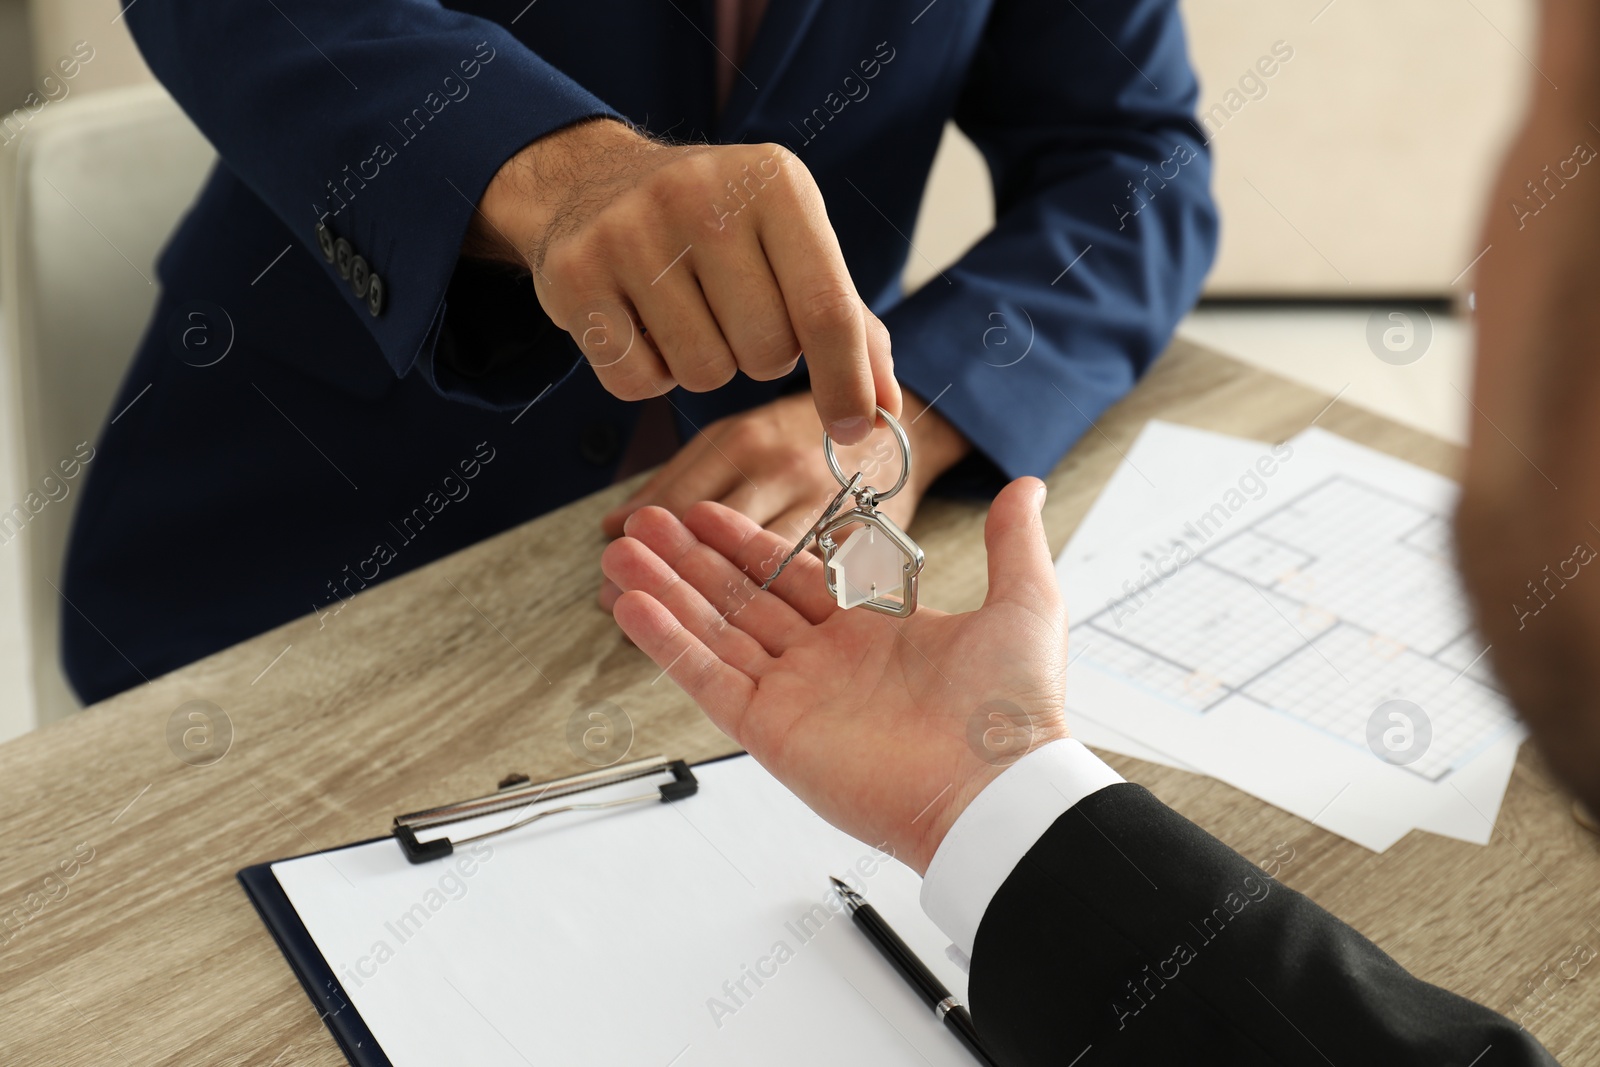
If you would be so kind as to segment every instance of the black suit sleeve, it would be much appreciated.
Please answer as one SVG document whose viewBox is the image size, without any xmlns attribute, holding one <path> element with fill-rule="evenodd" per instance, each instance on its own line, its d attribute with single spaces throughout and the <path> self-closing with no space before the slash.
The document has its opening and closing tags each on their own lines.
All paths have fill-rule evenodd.
<svg viewBox="0 0 1600 1067">
<path fill-rule="evenodd" d="M 1533 1038 L 1505 1017 L 1414 977 L 1360 934 L 1162 804 L 1143 787 L 1120 783 L 1095 793 L 1061 816 L 1005 881 L 982 919 L 973 953 L 970 992 L 973 1016 L 980 1033 L 1006 1067 L 1167 1063 L 1388 1065 L 1431 1064 L 1486 1067 L 1556 1063 Z"/>
</svg>

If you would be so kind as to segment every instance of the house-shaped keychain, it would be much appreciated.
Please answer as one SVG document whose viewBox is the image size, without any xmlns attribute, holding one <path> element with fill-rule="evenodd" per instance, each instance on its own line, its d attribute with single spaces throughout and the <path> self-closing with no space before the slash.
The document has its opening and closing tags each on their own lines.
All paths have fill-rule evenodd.
<svg viewBox="0 0 1600 1067">
<path fill-rule="evenodd" d="M 893 522 L 873 509 L 858 507 L 838 517 L 825 528 L 819 538 L 828 589 L 842 609 L 861 607 L 899 617 L 907 617 L 916 609 L 917 579 L 924 562 L 923 552 Z M 860 527 L 841 545 L 836 542 L 835 535 L 852 526 Z"/>
<path fill-rule="evenodd" d="M 826 587 L 842 609 L 858 607 L 902 618 L 909 617 L 917 608 L 917 578 L 925 562 L 922 550 L 894 522 L 877 511 L 877 505 L 897 494 L 905 485 L 912 470 L 908 437 L 891 414 L 880 407 L 877 412 L 899 444 L 902 462 L 899 477 L 885 492 L 863 485 L 865 470 L 847 479 L 839 465 L 830 436 L 823 434 L 824 454 L 828 467 L 842 488 L 814 524 L 762 582 L 761 590 L 769 589 L 788 565 L 815 540 L 823 558 Z M 852 498 L 856 506 L 840 515 L 840 509 Z M 837 536 L 854 527 L 858 527 L 841 543 Z"/>
</svg>

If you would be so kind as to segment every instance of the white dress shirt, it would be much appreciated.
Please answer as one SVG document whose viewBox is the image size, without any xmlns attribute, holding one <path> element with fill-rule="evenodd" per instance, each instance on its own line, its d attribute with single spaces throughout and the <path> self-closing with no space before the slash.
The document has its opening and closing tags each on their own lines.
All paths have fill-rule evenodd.
<svg viewBox="0 0 1600 1067">
<path fill-rule="evenodd" d="M 962 962 L 971 955 L 981 919 L 997 891 L 1025 855 L 1060 816 L 1090 794 L 1125 780 L 1076 739 L 1061 739 L 1045 745 L 1023 756 L 980 792 L 951 826 L 927 869 L 919 898 L 924 911 L 953 942 Z"/>
</svg>

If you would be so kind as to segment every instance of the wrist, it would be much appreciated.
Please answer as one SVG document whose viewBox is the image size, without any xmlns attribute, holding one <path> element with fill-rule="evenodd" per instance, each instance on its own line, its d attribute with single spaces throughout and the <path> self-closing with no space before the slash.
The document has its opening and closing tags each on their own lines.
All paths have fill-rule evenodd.
<svg viewBox="0 0 1600 1067">
<path fill-rule="evenodd" d="M 580 122 L 533 141 L 503 163 L 488 184 L 473 214 L 461 253 L 538 272 L 546 250 L 564 219 L 576 217 L 586 202 L 604 203 L 649 167 L 644 163 L 659 146 L 619 120 L 602 117 Z"/>
<path fill-rule="evenodd" d="M 960 817 L 977 797 L 1006 770 L 1006 766 L 985 765 L 972 769 L 971 773 L 952 785 L 936 806 L 936 810 L 927 813 L 925 827 L 900 858 L 920 876 L 924 876 L 943 842 Z"/>
<path fill-rule="evenodd" d="M 902 386 L 902 391 L 905 397 L 905 410 L 915 412 L 905 426 L 911 445 L 914 462 L 912 479 L 919 496 L 940 476 L 972 451 L 972 444 L 957 428 L 916 394 Z"/>
<path fill-rule="evenodd" d="M 1015 708 L 996 717 L 992 712 L 969 727 L 966 745 L 957 762 L 957 773 L 950 787 L 924 817 L 926 825 L 912 842 L 902 859 L 920 875 L 925 874 L 948 834 L 972 804 L 1003 775 L 1024 758 L 1057 741 L 1069 739 L 1070 733 L 1061 714 L 1030 714 Z"/>
</svg>

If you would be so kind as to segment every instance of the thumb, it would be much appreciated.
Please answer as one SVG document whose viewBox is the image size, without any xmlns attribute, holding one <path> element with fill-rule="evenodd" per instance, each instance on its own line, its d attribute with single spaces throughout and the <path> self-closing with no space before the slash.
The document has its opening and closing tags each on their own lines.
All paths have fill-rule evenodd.
<svg viewBox="0 0 1600 1067">
<path fill-rule="evenodd" d="M 985 529 L 989 584 L 985 607 L 1001 602 L 1011 602 L 1044 616 L 1059 611 L 1060 593 L 1041 516 L 1046 494 L 1046 486 L 1038 478 L 1024 477 L 1012 482 L 1002 489 L 990 509 Z"/>
</svg>

